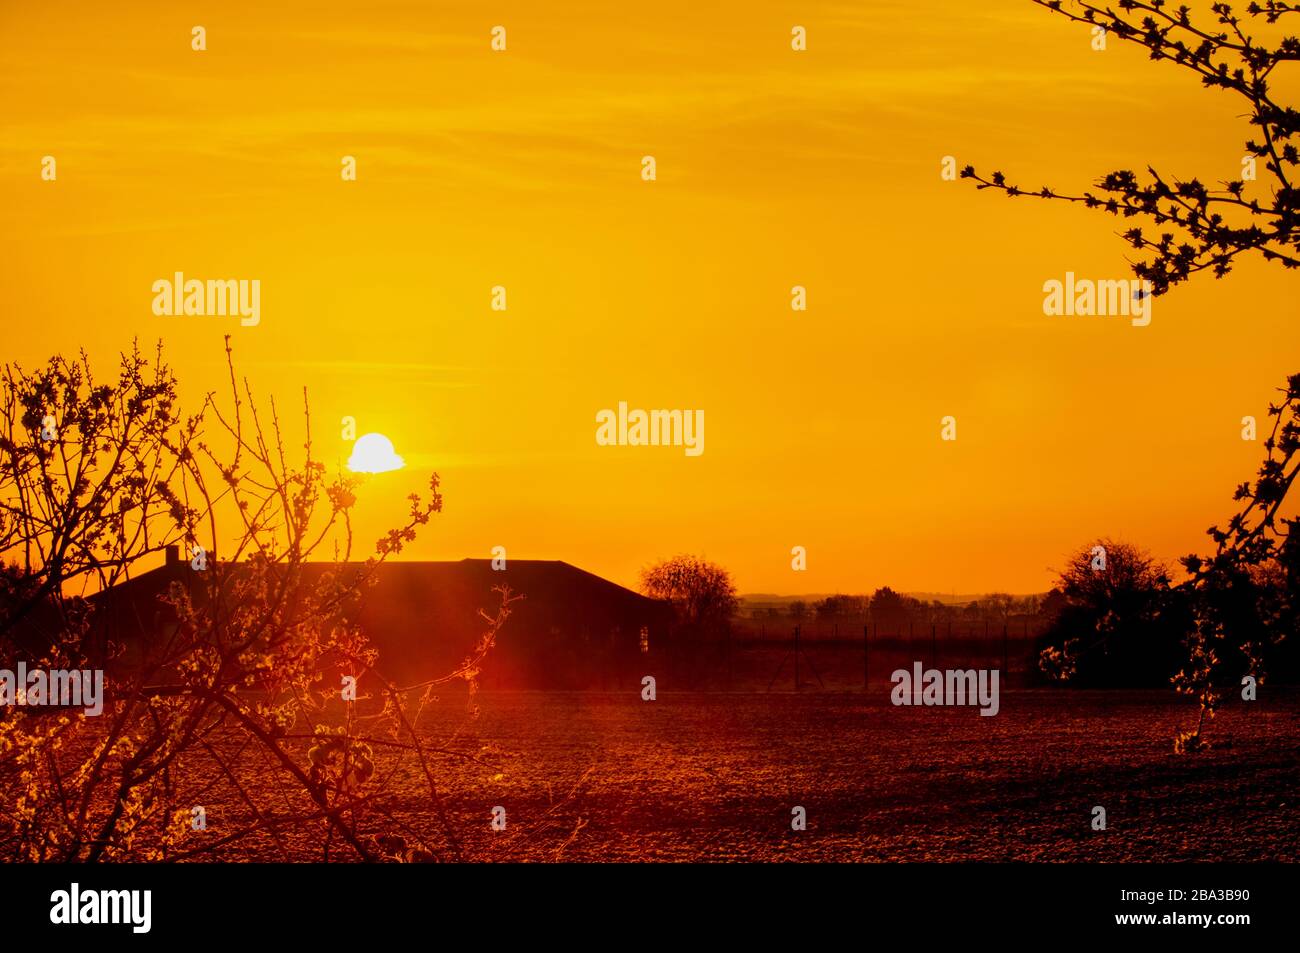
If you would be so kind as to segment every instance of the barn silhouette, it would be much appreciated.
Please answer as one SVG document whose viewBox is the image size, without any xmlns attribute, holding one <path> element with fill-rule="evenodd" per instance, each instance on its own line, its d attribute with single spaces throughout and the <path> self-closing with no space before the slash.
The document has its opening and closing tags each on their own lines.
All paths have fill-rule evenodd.
<svg viewBox="0 0 1300 953">
<path fill-rule="evenodd" d="M 664 653 L 672 636 L 673 608 L 665 601 L 652 599 L 562 561 L 510 559 L 503 570 L 494 570 L 490 559 L 464 559 L 457 561 L 392 561 L 377 566 L 373 585 L 363 587 L 356 606 L 345 615 L 361 627 L 380 654 L 376 669 L 389 679 L 408 683 L 448 674 L 469 655 L 487 627 L 480 610 L 494 614 L 501 601 L 495 588 L 504 585 L 521 598 L 511 605 L 511 613 L 481 669 L 480 684 L 489 689 L 608 689 L 637 687 L 649 664 Z M 197 574 L 176 547 L 168 547 L 165 564 L 90 598 L 95 608 L 94 639 L 102 645 L 109 639 L 125 647 L 123 665 L 139 660 L 149 644 L 166 635 L 172 622 L 170 608 L 160 599 L 174 582 L 193 587 Z M 331 571 L 360 572 L 363 564 L 307 563 L 302 566 L 305 582 Z M 221 569 L 238 571 L 239 563 L 220 563 Z"/>
</svg>

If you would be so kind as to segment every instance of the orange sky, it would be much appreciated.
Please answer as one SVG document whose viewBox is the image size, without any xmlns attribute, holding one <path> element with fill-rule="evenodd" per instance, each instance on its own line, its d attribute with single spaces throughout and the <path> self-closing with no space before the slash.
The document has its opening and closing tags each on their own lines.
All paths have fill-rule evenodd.
<svg viewBox="0 0 1300 953">
<path fill-rule="evenodd" d="M 1066 550 L 1099 536 L 1130 538 L 1170 560 L 1203 544 L 1205 526 L 1230 514 L 1232 487 L 1255 473 L 1262 447 L 1240 440 L 1240 417 L 1258 415 L 1300 354 L 1294 275 L 1251 261 L 1224 281 L 1200 280 L 1154 302 L 1153 322 L 1042 315 L 1042 282 L 1070 271 L 1095 279 L 1128 277 L 1116 220 L 1070 206 L 1004 198 L 939 178 L 941 156 L 1005 170 L 1024 186 L 1082 187 L 1104 171 L 1145 165 L 1212 180 L 1238 177 L 1246 132 L 1237 102 L 1117 42 L 1095 53 L 1086 32 L 1023 1 L 691 4 L 404 3 L 50 3 L 0 6 L 0 269 L 7 309 L 4 358 L 31 362 L 84 345 L 103 362 L 132 340 L 162 338 L 192 400 L 220 382 L 224 333 L 255 388 L 292 404 L 307 384 L 322 448 L 345 413 L 391 437 L 409 468 L 369 479 L 358 511 L 363 540 L 402 518 L 405 494 L 441 472 L 447 505 L 409 556 L 486 556 L 499 544 L 513 557 L 560 558 L 629 585 L 647 562 L 685 550 L 731 567 L 743 592 L 1046 590 Z M 245 328 L 235 318 L 154 316 L 151 283 L 179 270 L 192 277 L 260 279 L 262 323 Z M 633 407 L 703 409 L 707 449 L 597 447 L 594 414 L 625 399 Z M 808 287 L 808 311 L 790 310 L 790 286 Z M 790 51 L 791 25 L 808 28 L 808 51 Z M 940 417 L 957 417 L 958 441 L 940 442 Z M 357 156 L 358 182 L 340 180 L 341 156 Z M 488 49 L 494 24 L 507 26 L 508 51 Z M 492 286 L 507 287 L 508 312 L 489 309 Z M 40 180 L 41 156 L 57 157 L 58 181 Z M 808 571 L 790 570 L 793 545 L 808 547 Z M 657 157 L 658 181 L 641 181 L 640 158 Z M 207 28 L 207 52 L 190 49 L 193 25 Z"/>
</svg>

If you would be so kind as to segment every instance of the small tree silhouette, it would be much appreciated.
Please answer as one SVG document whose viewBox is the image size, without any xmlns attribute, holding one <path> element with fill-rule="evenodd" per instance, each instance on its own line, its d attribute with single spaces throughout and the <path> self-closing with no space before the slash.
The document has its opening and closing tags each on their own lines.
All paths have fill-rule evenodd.
<svg viewBox="0 0 1300 953">
<path fill-rule="evenodd" d="M 669 600 L 676 611 L 679 623 L 694 633 L 704 635 L 716 633 L 726 628 L 738 606 L 737 591 L 729 573 L 724 567 L 693 555 L 679 555 L 642 570 L 642 589 L 649 597 Z"/>
<path fill-rule="evenodd" d="M 106 384 L 96 379 L 84 351 L 75 359 L 56 357 L 32 373 L 8 364 L 0 377 L 0 558 L 0 649 L 12 654 L 19 631 L 39 610 L 64 630 L 64 649 L 77 656 L 85 594 L 110 588 L 129 576 L 135 563 L 180 541 L 183 506 L 174 490 L 191 460 L 187 447 L 196 439 L 200 418 L 178 419 L 176 379 L 162 359 L 161 346 L 152 362 L 135 346 L 122 357 L 117 378 Z"/>
<path fill-rule="evenodd" d="M 1139 547 L 1122 541 L 1100 539 L 1073 552 L 1059 574 L 1057 590 L 1063 601 L 1040 639 L 1039 668 L 1051 678 L 1092 686 L 1148 686 L 1168 683 L 1181 655 L 1181 638 L 1187 630 L 1186 601 L 1172 586 L 1167 569 Z"/>
</svg>

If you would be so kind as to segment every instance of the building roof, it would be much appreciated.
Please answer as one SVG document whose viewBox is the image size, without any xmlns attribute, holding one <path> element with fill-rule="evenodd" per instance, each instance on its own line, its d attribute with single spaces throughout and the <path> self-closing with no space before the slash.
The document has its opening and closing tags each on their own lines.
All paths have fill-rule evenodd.
<svg viewBox="0 0 1300 953">
<path fill-rule="evenodd" d="M 505 586 L 520 599 L 511 604 L 511 616 L 498 636 L 496 655 L 504 656 L 507 667 L 559 657 L 561 644 L 567 650 L 586 645 L 589 653 L 635 646 L 642 625 L 664 632 L 672 617 L 671 607 L 560 560 L 507 559 L 505 570 L 494 570 L 490 559 L 464 559 L 456 561 L 389 561 L 377 566 L 374 584 L 361 589 L 358 604 L 349 614 L 380 652 L 379 669 L 394 677 L 439 674 L 463 660 L 488 627 L 480 612 L 494 615 L 502 600 L 495 587 Z M 92 598 L 107 637 L 129 644 L 157 633 L 169 614 L 159 598 L 174 581 L 193 582 L 198 573 L 172 552 L 166 564 Z M 305 563 L 306 573 L 359 571 L 364 563 Z"/>
</svg>

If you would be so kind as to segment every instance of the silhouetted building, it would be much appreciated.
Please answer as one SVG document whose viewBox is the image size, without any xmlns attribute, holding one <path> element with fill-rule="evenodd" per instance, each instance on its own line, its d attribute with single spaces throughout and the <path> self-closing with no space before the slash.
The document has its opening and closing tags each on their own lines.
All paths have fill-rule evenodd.
<svg viewBox="0 0 1300 953">
<path fill-rule="evenodd" d="M 407 684 L 449 673 L 469 656 L 489 626 L 479 610 L 494 616 L 501 602 L 495 587 L 506 586 L 522 599 L 511 603 L 511 613 L 481 669 L 480 683 L 487 688 L 637 688 L 652 659 L 660 657 L 671 634 L 673 613 L 669 603 L 647 597 L 561 561 L 509 559 L 504 570 L 496 571 L 488 558 L 456 561 L 392 561 L 378 566 L 373 584 L 362 588 L 357 604 L 344 615 L 361 627 L 380 654 L 376 669 L 392 680 Z M 175 630 L 172 608 L 159 599 L 175 581 L 195 592 L 198 574 L 173 546 L 164 565 L 94 597 L 96 639 L 111 639 L 126 648 L 120 664 L 137 664 L 147 646 Z M 307 580 L 329 571 L 359 572 L 363 564 L 308 563 L 303 568 Z M 239 571 L 240 564 L 214 563 L 219 572 Z"/>
</svg>

